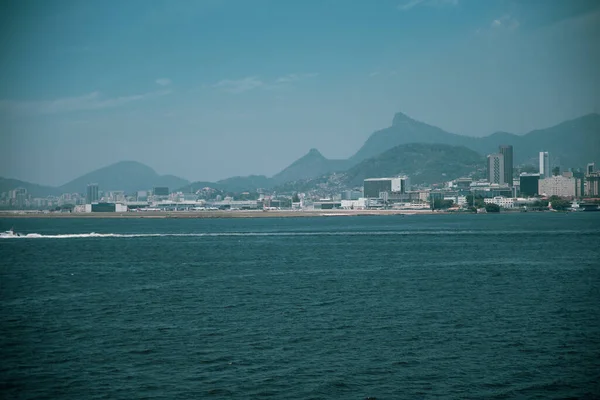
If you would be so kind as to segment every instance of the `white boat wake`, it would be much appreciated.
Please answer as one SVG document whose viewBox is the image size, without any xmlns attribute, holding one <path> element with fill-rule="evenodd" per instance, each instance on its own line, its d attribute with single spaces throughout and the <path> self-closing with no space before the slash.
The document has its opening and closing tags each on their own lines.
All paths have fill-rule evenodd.
<svg viewBox="0 0 600 400">
<path fill-rule="evenodd" d="M 217 232 L 195 233 L 98 233 L 94 232 L 88 233 L 59 234 L 21 233 L 16 233 L 9 231 L 0 234 L 0 239 L 67 239 L 90 238 L 143 238 L 166 237 L 265 237 L 288 236 L 398 236 L 465 235 L 489 236 L 510 234 L 513 235 L 526 235 L 534 233 L 526 230 L 518 231 L 492 231 L 450 230 L 411 230 L 383 231 L 305 231 L 273 232 Z M 600 234 L 600 230 L 594 230 L 587 232 L 568 230 L 561 231 L 552 231 L 551 234 L 572 234 L 577 233 Z"/>
</svg>

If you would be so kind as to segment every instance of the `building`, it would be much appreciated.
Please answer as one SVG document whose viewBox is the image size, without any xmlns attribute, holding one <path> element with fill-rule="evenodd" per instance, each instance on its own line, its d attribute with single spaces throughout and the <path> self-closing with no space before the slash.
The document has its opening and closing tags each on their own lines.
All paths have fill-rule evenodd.
<svg viewBox="0 0 600 400">
<path fill-rule="evenodd" d="M 499 153 L 487 155 L 488 163 L 487 162 L 488 175 L 488 180 L 490 184 L 494 184 L 503 185 L 506 183 L 504 179 L 504 158 L 503 154 Z"/>
<path fill-rule="evenodd" d="M 593 174 L 595 171 L 595 163 L 591 162 L 593 163 L 588 163 L 587 166 L 586 170 L 586 174 Z"/>
<path fill-rule="evenodd" d="M 499 196 L 495 196 L 497 197 L 489 198 L 485 198 L 484 201 L 485 204 L 494 204 L 499 206 L 500 207 L 508 209 L 514 208 L 515 204 L 515 200 L 514 198 Z"/>
<path fill-rule="evenodd" d="M 406 194 L 410 189 L 410 181 L 408 177 L 404 176 L 392 178 L 370 178 L 364 180 L 363 192 L 365 198 L 379 198 L 384 195 L 388 198 L 392 198 L 397 196 Z M 383 194 L 387 192 L 387 196 Z"/>
<path fill-rule="evenodd" d="M 539 171 L 540 177 L 541 179 L 550 177 L 552 176 L 552 172 L 550 168 L 549 156 L 549 152 L 540 152 L 539 155 Z"/>
<path fill-rule="evenodd" d="M 528 196 L 535 196 L 539 194 L 539 186 L 540 174 L 520 173 L 520 191 L 521 195 Z"/>
<path fill-rule="evenodd" d="M 551 196 L 566 197 L 571 198 L 576 196 L 576 179 L 573 177 L 568 177 L 557 175 L 559 176 L 552 176 L 544 179 L 540 179 L 539 184 L 538 190 L 540 195 Z"/>
<path fill-rule="evenodd" d="M 586 175 L 585 180 L 586 189 L 585 190 L 586 195 L 592 197 L 600 197 L 600 170 Z"/>
<path fill-rule="evenodd" d="M 92 183 L 87 185 L 86 196 L 86 204 L 91 204 L 99 201 L 99 187 L 97 183 Z"/>
<path fill-rule="evenodd" d="M 153 190 L 153 195 L 156 196 L 169 196 L 169 188 L 167 187 L 154 187 Z"/>
<path fill-rule="evenodd" d="M 504 159 L 504 169 L 503 167 L 504 175 L 504 182 L 510 186 L 513 186 L 513 145 L 500 145 L 499 148 L 499 153 L 503 155 Z"/>
<path fill-rule="evenodd" d="M 357 200 L 362 197 L 362 193 L 360 191 L 356 190 L 346 190 L 341 193 L 341 200 Z"/>
<path fill-rule="evenodd" d="M 91 204 L 91 212 L 127 212 L 128 208 L 126 205 L 115 203 L 94 203 L 96 204 Z"/>
<path fill-rule="evenodd" d="M 350 200 L 342 199 L 341 202 L 341 207 L 342 209 L 346 209 L 361 210 L 366 208 L 366 199 L 364 198 L 360 198 L 355 200 L 354 199 Z"/>
<path fill-rule="evenodd" d="M 27 189 L 22 187 L 20 187 L 10 191 L 11 206 L 18 208 L 23 208 L 26 206 L 28 198 Z"/>
</svg>

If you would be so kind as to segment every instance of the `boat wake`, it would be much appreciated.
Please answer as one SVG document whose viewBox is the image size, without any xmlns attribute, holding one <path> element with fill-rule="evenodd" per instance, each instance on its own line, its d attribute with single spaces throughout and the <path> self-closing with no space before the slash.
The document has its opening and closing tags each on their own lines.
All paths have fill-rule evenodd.
<svg viewBox="0 0 600 400">
<path fill-rule="evenodd" d="M 90 238 L 143 238 L 166 237 L 255 237 L 295 236 L 403 236 L 412 235 L 416 236 L 457 235 L 479 235 L 483 236 L 496 235 L 501 235 L 509 233 L 512 235 L 521 234 L 526 235 L 532 233 L 529 231 L 482 231 L 460 230 L 399 230 L 395 231 L 300 231 L 278 232 L 217 232 L 195 233 L 100 233 L 93 232 L 89 233 L 65 234 L 44 234 L 36 233 L 4 235 L 0 234 L 0 239 L 67 239 Z M 552 231 L 552 234 L 564 234 L 583 233 L 580 231 L 564 230 L 566 231 Z M 587 233 L 599 234 L 600 231 L 595 230 Z"/>
</svg>

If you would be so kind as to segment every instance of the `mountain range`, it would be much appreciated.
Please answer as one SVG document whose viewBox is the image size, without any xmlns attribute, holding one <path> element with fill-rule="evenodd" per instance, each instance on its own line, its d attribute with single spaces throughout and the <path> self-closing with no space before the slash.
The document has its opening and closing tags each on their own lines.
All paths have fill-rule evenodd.
<svg viewBox="0 0 600 400">
<path fill-rule="evenodd" d="M 445 144 L 455 146 L 463 146 L 483 155 L 498 152 L 498 145 L 511 144 L 514 150 L 514 165 L 525 164 L 537 165 L 537 158 L 540 151 L 549 151 L 552 165 L 567 167 L 582 167 L 585 163 L 600 160 L 600 115 L 595 113 L 561 123 L 550 128 L 535 130 L 523 135 L 518 135 L 501 131 L 484 137 L 470 137 L 447 132 L 439 128 L 413 119 L 402 113 L 396 113 L 390 127 L 374 132 L 354 155 L 345 160 L 330 160 L 321 155 L 316 149 L 311 149 L 307 154 L 273 177 L 276 183 L 310 178 L 331 172 L 344 171 L 358 164 L 362 161 L 378 155 L 398 145 L 412 143 Z"/>
<path fill-rule="evenodd" d="M 563 122 L 550 128 L 535 130 L 523 135 L 499 132 L 483 137 L 472 137 L 451 133 L 439 128 L 413 119 L 402 113 L 397 113 L 393 118 L 391 126 L 372 133 L 360 149 L 348 159 L 334 160 L 326 158 L 315 148 L 270 178 L 263 175 L 238 176 L 215 182 L 193 182 L 171 175 L 159 175 L 152 168 L 134 161 L 124 161 L 93 171 L 59 187 L 44 186 L 7 178 L 0 178 L 0 193 L 24 186 L 33 197 L 42 197 L 64 193 L 84 192 L 88 183 L 98 183 L 102 190 L 122 190 L 129 193 L 158 186 L 166 186 L 173 190 L 193 191 L 208 186 L 224 191 L 235 192 L 254 190 L 260 187 L 268 189 L 290 182 L 308 180 L 336 172 L 343 172 L 348 184 L 358 184 L 364 177 L 391 175 L 401 172 L 411 174 L 414 182 L 433 183 L 458 177 L 470 166 L 482 165 L 484 155 L 496 152 L 500 144 L 512 144 L 514 149 L 514 165 L 525 164 L 537 165 L 538 151 L 549 151 L 552 165 L 567 167 L 583 167 L 587 162 L 600 161 L 600 115 L 594 113 Z"/>
</svg>

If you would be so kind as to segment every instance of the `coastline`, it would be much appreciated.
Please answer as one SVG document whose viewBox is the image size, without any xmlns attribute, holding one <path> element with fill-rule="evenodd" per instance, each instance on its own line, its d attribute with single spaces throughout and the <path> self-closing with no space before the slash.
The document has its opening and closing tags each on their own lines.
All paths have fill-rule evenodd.
<svg viewBox="0 0 600 400">
<path fill-rule="evenodd" d="M 293 210 L 281 210 L 257 211 L 235 210 L 233 211 L 161 211 L 137 212 L 107 213 L 44 213 L 22 212 L 0 212 L 0 218 L 111 218 L 121 218 L 125 219 L 132 218 L 147 218 L 152 219 L 175 218 L 278 218 L 301 217 L 341 217 L 394 215 L 398 216 L 409 215 L 415 215 L 448 214 L 444 212 L 436 212 L 428 210 L 423 211 L 419 210 L 307 210 L 303 211 Z"/>
</svg>

